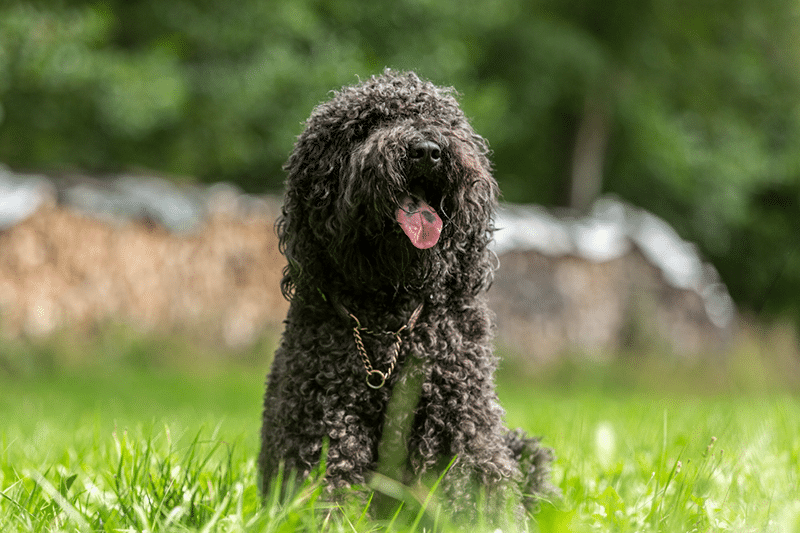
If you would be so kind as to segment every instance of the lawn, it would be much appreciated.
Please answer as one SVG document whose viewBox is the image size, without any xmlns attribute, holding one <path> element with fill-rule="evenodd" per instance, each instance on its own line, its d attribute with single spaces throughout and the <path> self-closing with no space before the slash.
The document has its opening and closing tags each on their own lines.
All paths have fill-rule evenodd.
<svg viewBox="0 0 800 533">
<path fill-rule="evenodd" d="M 292 501 L 262 505 L 256 489 L 256 458 L 261 396 L 270 342 L 248 354 L 221 354 L 169 340 L 110 335 L 86 344 L 58 339 L 43 345 L 1 344 L 0 380 L 0 531 L 374 531 L 380 525 L 369 521 L 355 504 L 340 512 L 330 512 L 311 483 Z M 742 391 L 706 386 L 706 375 L 658 364 L 631 373 L 623 370 L 631 365 L 567 365 L 553 372 L 532 373 L 509 361 L 499 372 L 498 388 L 510 425 L 539 434 L 558 452 L 553 477 L 563 492 L 561 500 L 545 503 L 528 526 L 532 531 L 800 532 L 800 401 L 782 388 Z"/>
</svg>

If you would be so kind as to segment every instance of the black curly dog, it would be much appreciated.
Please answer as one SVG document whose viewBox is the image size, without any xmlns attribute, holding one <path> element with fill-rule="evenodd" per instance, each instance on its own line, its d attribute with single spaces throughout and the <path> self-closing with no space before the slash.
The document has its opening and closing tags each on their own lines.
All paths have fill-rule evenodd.
<svg viewBox="0 0 800 533">
<path fill-rule="evenodd" d="M 281 468 L 305 477 L 318 466 L 327 442 L 325 479 L 332 489 L 367 484 L 379 473 L 407 484 L 433 482 L 446 471 L 437 492 L 456 516 L 471 517 L 484 513 L 512 505 L 519 517 L 522 501 L 529 505 L 551 490 L 548 480 L 552 452 L 520 431 L 508 432 L 494 388 L 493 375 L 497 362 L 492 349 L 492 316 L 483 296 L 491 281 L 494 261 L 489 249 L 498 189 L 491 172 L 486 141 L 473 131 L 449 88 L 440 88 L 411 74 L 386 70 L 382 75 L 343 89 L 313 111 L 284 169 L 288 172 L 284 207 L 276 226 L 287 261 L 281 288 L 291 303 L 282 340 L 267 381 L 259 465 L 265 495 Z"/>
</svg>

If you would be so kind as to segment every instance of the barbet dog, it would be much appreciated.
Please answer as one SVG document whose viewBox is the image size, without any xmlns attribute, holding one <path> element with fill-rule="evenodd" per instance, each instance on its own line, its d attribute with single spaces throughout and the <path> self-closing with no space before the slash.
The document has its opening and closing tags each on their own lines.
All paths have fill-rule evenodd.
<svg viewBox="0 0 800 533">
<path fill-rule="evenodd" d="M 284 206 L 276 227 L 287 261 L 281 287 L 290 304 L 283 335 L 267 380 L 259 468 L 265 494 L 280 471 L 306 477 L 324 460 L 326 484 L 332 489 L 373 484 L 375 479 L 391 479 L 407 485 L 438 483 L 437 493 L 455 519 L 490 515 L 501 508 L 529 506 L 553 489 L 548 482 L 552 452 L 521 432 L 506 429 L 492 379 L 497 362 L 492 349 L 492 315 L 483 296 L 491 281 L 495 262 L 487 246 L 491 239 L 498 188 L 491 172 L 487 142 L 472 130 L 450 88 L 441 88 L 410 74 L 387 70 L 381 75 L 343 89 L 313 111 L 284 168 L 288 173 Z"/>
</svg>

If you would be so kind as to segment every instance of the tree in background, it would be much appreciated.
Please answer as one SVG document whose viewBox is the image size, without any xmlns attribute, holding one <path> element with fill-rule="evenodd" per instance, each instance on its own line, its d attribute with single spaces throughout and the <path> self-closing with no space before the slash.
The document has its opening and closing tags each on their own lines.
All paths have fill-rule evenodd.
<svg viewBox="0 0 800 533">
<path fill-rule="evenodd" d="M 142 168 L 209 181 L 230 180 L 252 191 L 280 188 L 283 177 L 280 167 L 311 108 L 332 89 L 379 71 L 385 66 L 414 69 L 439 84 L 455 85 L 463 94 L 463 107 L 493 146 L 496 172 L 507 200 L 586 209 L 598 194 L 611 192 L 665 217 L 684 237 L 695 240 L 717 265 L 736 300 L 753 308 L 792 313 L 800 320 L 800 253 L 795 253 L 800 227 L 800 54 L 800 4 L 793 0 L 608 0 L 493 0 L 479 3 L 418 0 L 317 0 L 216 2 L 209 0 L 6 2 L 0 9 L 0 160 L 17 168 L 52 170 L 75 168 L 95 172 Z"/>
</svg>

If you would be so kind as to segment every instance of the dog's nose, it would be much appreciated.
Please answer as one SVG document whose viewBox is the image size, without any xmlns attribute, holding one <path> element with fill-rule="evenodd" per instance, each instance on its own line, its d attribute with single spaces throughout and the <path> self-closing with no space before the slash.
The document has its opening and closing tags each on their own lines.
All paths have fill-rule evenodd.
<svg viewBox="0 0 800 533">
<path fill-rule="evenodd" d="M 436 165 L 441 159 L 441 149 L 439 145 L 431 141 L 422 141 L 412 145 L 410 148 L 409 155 L 414 164 L 418 164 L 432 166 Z"/>
</svg>

